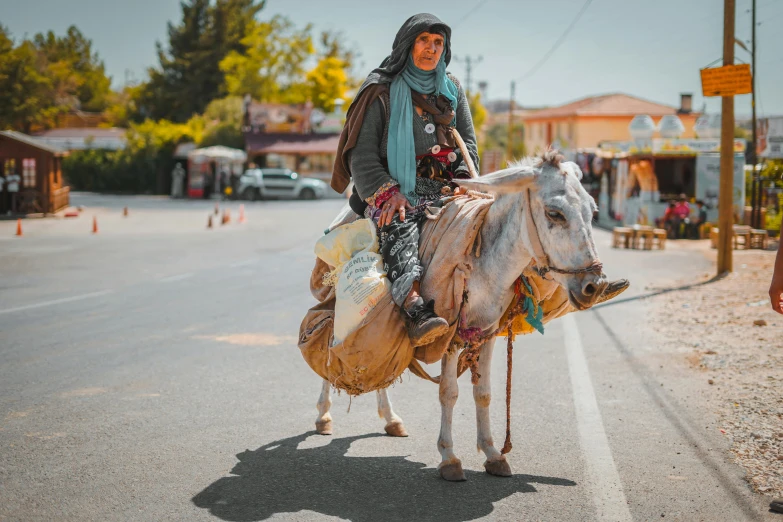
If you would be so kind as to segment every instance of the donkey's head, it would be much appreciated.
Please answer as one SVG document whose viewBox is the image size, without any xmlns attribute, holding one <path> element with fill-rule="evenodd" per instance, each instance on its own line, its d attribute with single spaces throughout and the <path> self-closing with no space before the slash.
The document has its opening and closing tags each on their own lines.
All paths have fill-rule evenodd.
<svg viewBox="0 0 783 522">
<path fill-rule="evenodd" d="M 579 310 L 588 308 L 594 304 L 607 284 L 602 273 L 592 234 L 591 222 L 597 207 L 593 199 L 581 185 L 582 172 L 574 162 L 567 162 L 555 151 L 551 150 L 536 158 L 527 158 L 509 168 L 473 180 L 458 180 L 459 184 L 471 189 L 495 193 L 499 196 L 497 201 L 508 213 L 503 226 L 515 226 L 519 231 L 504 237 L 518 237 L 528 251 L 534 258 L 540 270 L 552 269 L 548 273 L 568 291 L 571 304 Z"/>
</svg>

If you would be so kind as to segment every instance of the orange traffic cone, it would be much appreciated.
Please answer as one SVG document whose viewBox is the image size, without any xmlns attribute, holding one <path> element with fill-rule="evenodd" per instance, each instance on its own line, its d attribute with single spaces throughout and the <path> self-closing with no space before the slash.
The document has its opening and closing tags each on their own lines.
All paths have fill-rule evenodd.
<svg viewBox="0 0 783 522">
<path fill-rule="evenodd" d="M 244 209 L 244 205 L 242 204 L 240 204 L 239 211 L 239 223 L 245 223 L 246 221 Z"/>
<path fill-rule="evenodd" d="M 228 210 L 224 210 L 224 212 L 222 216 L 221 224 L 224 225 L 229 224 L 231 220 L 230 215 L 230 211 Z"/>
<path fill-rule="evenodd" d="M 97 218 L 95 215 L 93 218 L 92 234 L 96 234 L 100 231 L 98 229 Z"/>
<path fill-rule="evenodd" d="M 126 217 L 129 215 L 128 209 L 127 205 L 123 210 L 123 216 Z"/>
<path fill-rule="evenodd" d="M 213 219 L 211 213 L 208 217 L 208 219 L 207 228 L 209 229 L 213 228 Z"/>
<path fill-rule="evenodd" d="M 23 236 L 22 227 L 22 223 L 21 219 L 18 219 L 17 221 L 17 225 L 16 236 L 20 236 L 19 237 Z"/>
</svg>

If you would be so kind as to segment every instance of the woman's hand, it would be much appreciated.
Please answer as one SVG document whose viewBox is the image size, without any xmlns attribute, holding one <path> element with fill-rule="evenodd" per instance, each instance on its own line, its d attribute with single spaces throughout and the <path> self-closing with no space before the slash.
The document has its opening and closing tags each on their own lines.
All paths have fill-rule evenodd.
<svg viewBox="0 0 783 522">
<path fill-rule="evenodd" d="M 779 244 L 773 271 L 772 281 L 769 290 L 769 294 L 773 310 L 783 315 L 783 237 L 779 243 Z"/>
<path fill-rule="evenodd" d="M 468 190 L 466 187 L 461 186 L 457 186 L 454 190 L 453 194 L 456 196 L 467 194 Z"/>
<path fill-rule="evenodd" d="M 380 217 L 378 223 L 379 228 L 391 224 L 396 213 L 399 213 L 400 219 L 401 222 L 405 221 L 405 213 L 406 209 L 412 209 L 412 207 L 405 196 L 401 193 L 397 192 L 390 199 L 383 203 Z"/>
<path fill-rule="evenodd" d="M 769 294 L 773 310 L 783 315 L 783 274 L 775 274 L 771 283 Z"/>
</svg>

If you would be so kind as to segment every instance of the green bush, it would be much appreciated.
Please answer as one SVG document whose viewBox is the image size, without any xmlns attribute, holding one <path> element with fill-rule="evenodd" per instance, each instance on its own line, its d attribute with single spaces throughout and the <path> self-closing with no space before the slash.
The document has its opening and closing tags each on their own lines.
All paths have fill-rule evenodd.
<svg viewBox="0 0 783 522">
<path fill-rule="evenodd" d="M 127 147 L 122 151 L 89 150 L 73 152 L 63 163 L 63 175 L 74 190 L 100 192 L 143 193 L 169 193 L 169 175 L 175 164 L 172 155 L 177 145 L 183 142 L 196 142 L 199 146 L 222 145 L 243 149 L 244 141 L 240 130 L 242 99 L 235 96 L 212 101 L 202 115 L 195 115 L 186 124 L 178 124 L 165 120 L 156 121 L 148 120 L 138 124 L 131 124 L 126 135 Z"/>
<path fill-rule="evenodd" d="M 195 118 L 186 124 L 174 124 L 167 121 L 153 122 L 149 120 L 131 127 L 126 135 L 127 145 L 124 150 L 112 151 L 91 149 L 74 152 L 63 161 L 63 175 L 72 189 L 97 192 L 132 193 L 159 193 L 168 191 L 167 176 L 173 165 L 172 155 L 177 145 L 184 141 L 195 141 L 203 135 L 203 122 Z"/>
</svg>

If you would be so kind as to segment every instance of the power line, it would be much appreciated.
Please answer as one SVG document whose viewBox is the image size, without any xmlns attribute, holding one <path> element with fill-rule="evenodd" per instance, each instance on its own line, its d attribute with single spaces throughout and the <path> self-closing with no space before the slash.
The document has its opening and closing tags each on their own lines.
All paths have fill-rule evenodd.
<svg viewBox="0 0 783 522">
<path fill-rule="evenodd" d="M 557 40 L 549 51 L 526 73 L 520 78 L 520 82 L 524 81 L 533 75 L 557 49 L 563 42 L 579 20 L 592 2 L 592 0 L 586 0 L 583 6 L 566 29 Z"/>
<path fill-rule="evenodd" d="M 459 20 L 454 24 L 451 25 L 452 30 L 457 27 L 469 18 L 472 14 L 490 0 L 481 0 L 471 9 Z"/>
</svg>

